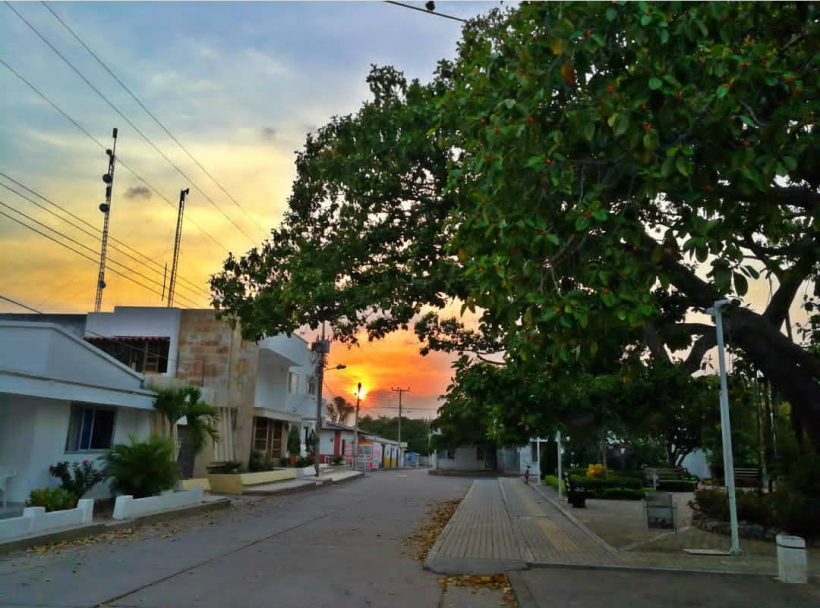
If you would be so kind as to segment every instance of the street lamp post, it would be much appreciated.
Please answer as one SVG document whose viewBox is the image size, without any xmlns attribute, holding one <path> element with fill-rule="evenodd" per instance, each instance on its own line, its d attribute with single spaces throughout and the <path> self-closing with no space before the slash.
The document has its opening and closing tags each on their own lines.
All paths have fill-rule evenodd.
<svg viewBox="0 0 820 608">
<path fill-rule="evenodd" d="M 731 436 L 731 429 L 725 359 L 725 350 L 723 330 L 723 320 L 721 308 L 730 304 L 728 300 L 715 301 L 713 308 L 706 311 L 714 315 L 716 327 L 720 384 L 720 405 L 721 427 L 725 482 L 729 498 L 730 521 L 731 531 L 731 546 L 729 551 L 733 555 L 739 555 L 741 551 L 739 544 L 739 540 L 734 469 Z"/>
<path fill-rule="evenodd" d="M 557 462 L 558 484 L 558 497 L 560 501 L 562 498 L 562 443 L 561 433 L 559 429 L 556 433 L 557 453 Z"/>
<path fill-rule="evenodd" d="M 359 442 L 358 429 L 359 414 L 360 408 L 361 383 L 358 383 L 357 387 L 356 400 L 355 420 L 354 427 L 354 439 L 353 462 L 354 471 L 358 469 Z"/>
</svg>

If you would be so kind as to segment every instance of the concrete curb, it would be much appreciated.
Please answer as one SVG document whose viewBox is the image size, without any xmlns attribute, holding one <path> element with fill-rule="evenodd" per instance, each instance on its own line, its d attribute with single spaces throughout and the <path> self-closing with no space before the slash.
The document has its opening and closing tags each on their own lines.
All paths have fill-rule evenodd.
<svg viewBox="0 0 820 608">
<path fill-rule="evenodd" d="M 688 568 L 678 568 L 655 566 L 615 565 L 594 565 L 551 563 L 529 563 L 530 570 L 545 569 L 560 569 L 589 570 L 651 573 L 656 572 L 666 574 L 679 574 L 683 575 L 692 574 L 724 575 L 737 576 L 764 577 L 771 580 L 777 576 L 777 572 L 757 572 L 720 570 Z"/>
<path fill-rule="evenodd" d="M 526 581 L 520 571 L 512 571 L 506 573 L 519 608 L 539 608 Z"/>
<path fill-rule="evenodd" d="M 602 547 L 612 555 L 616 555 L 620 552 L 593 532 L 570 512 L 559 502 L 537 488 L 544 487 L 530 484 L 529 484 L 531 489 L 550 502 L 557 510 Z"/>
<path fill-rule="evenodd" d="M 40 535 L 24 537 L 0 544 L 0 555 L 23 550 L 33 547 L 67 541 L 71 541 L 91 536 L 99 535 L 123 529 L 136 527 L 162 521 L 170 521 L 204 513 L 230 508 L 232 502 L 227 498 L 151 514 L 132 519 L 103 523 L 94 523 Z"/>
</svg>

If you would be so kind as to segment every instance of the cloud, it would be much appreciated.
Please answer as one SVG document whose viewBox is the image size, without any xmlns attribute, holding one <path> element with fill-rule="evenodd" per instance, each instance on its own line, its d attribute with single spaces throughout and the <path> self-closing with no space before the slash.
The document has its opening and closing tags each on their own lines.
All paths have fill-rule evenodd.
<svg viewBox="0 0 820 608">
<path fill-rule="evenodd" d="M 141 198 L 146 200 L 151 198 L 152 194 L 151 190 L 147 187 L 143 185 L 128 187 L 124 195 L 126 199 L 132 199 Z"/>
<path fill-rule="evenodd" d="M 270 127 L 266 127 L 261 130 L 261 135 L 264 140 L 271 141 L 275 139 L 277 135 L 276 129 Z"/>
</svg>

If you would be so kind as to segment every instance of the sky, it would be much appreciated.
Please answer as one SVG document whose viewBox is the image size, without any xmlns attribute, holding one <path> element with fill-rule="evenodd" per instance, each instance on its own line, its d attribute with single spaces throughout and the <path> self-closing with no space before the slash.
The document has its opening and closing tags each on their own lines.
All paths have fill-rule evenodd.
<svg viewBox="0 0 820 608">
<path fill-rule="evenodd" d="M 294 151 L 300 148 L 307 133 L 326 123 L 331 116 L 354 112 L 368 96 L 365 78 L 372 64 L 394 65 L 412 78 L 429 79 L 439 58 L 453 57 L 461 23 L 379 2 L 233 3 L 166 2 L 58 3 L 48 4 L 220 183 L 215 183 L 113 79 L 41 3 L 12 3 L 13 8 L 77 68 L 87 80 L 156 145 L 162 156 L 6 5 L 0 5 L 0 58 L 98 140 L 96 144 L 0 62 L 0 172 L 0 181 L 57 214 L 58 218 L 0 185 L 0 294 L 44 312 L 88 312 L 94 304 L 104 189 L 101 177 L 109 164 L 103 148 L 111 146 L 111 128 L 118 127 L 117 158 L 110 223 L 111 244 L 102 311 L 118 305 L 161 306 L 164 266 L 171 261 L 180 189 L 191 188 L 185 209 L 176 304 L 187 307 L 208 307 L 207 278 L 219 270 L 228 251 L 242 253 L 260 242 L 268 229 L 280 223 L 294 175 Z M 334 343 L 329 364 L 347 367 L 327 372 L 326 394 L 352 399 L 358 381 L 368 390 L 362 407 L 374 414 L 396 415 L 399 387 L 412 389 L 402 397 L 410 417 L 432 416 L 451 377 L 451 357 L 442 353 L 421 357 L 413 333 L 401 332 L 351 350 Z M 498 2 L 437 2 L 438 11 L 466 18 L 498 6 Z M 771 286 L 760 280 L 751 284 L 747 301 L 764 305 Z M 69 211 L 72 218 L 8 180 L 13 179 Z M 75 249 L 81 256 L 16 223 L 23 222 Z M 141 286 L 113 273 L 122 264 L 142 275 L 129 274 Z M 0 311 L 21 311 L 13 305 L 0 301 Z"/>
<path fill-rule="evenodd" d="M 117 156 L 110 220 L 111 244 L 102 308 L 161 305 L 164 266 L 171 263 L 180 189 L 191 188 L 185 208 L 176 303 L 185 307 L 207 307 L 207 276 L 219 270 L 228 250 L 239 254 L 260 243 L 267 229 L 280 223 L 294 175 L 294 151 L 302 146 L 306 133 L 326 123 L 331 116 L 355 111 L 368 96 L 365 78 L 372 64 L 395 65 L 410 77 L 429 78 L 439 58 L 453 57 L 461 23 L 378 2 L 245 3 L 63 2 L 48 5 L 176 137 L 234 199 L 228 197 L 98 63 L 41 3 L 12 3 L 13 8 L 78 69 L 81 74 L 168 157 L 167 161 L 6 5 L 0 5 L 0 58 L 103 144 L 101 148 L 0 63 L 0 172 L 0 182 L 44 206 L 45 210 L 0 186 L 0 294 L 44 312 L 87 312 L 94 307 L 104 187 L 101 178 L 109 163 L 103 149 L 112 146 L 111 128 L 118 127 Z M 348 368 L 328 373 L 326 393 L 349 397 L 360 380 L 370 391 L 363 406 L 376 414 L 396 414 L 399 398 L 390 388 L 412 388 L 402 399 L 411 417 L 432 416 L 450 377 L 450 357 L 439 354 L 421 358 L 414 334 L 403 333 L 351 350 L 336 344 L 329 360 Z M 466 18 L 499 5 L 494 2 L 437 2 L 438 11 Z M 76 249 L 87 259 L 20 225 L 16 219 Z M 70 217 L 7 179 L 14 179 L 77 217 Z M 7 302 L 0 302 L 0 312 L 21 311 Z M 123 270 L 143 287 L 112 273 Z M 146 187 L 125 165 L 151 185 Z M 143 275 L 129 274 L 125 266 Z"/>
</svg>

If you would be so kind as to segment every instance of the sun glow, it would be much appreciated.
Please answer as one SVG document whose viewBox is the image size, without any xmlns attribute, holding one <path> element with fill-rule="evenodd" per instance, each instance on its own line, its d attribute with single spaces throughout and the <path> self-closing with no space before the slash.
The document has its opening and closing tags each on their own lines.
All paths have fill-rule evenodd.
<svg viewBox="0 0 820 608">
<path fill-rule="evenodd" d="M 359 396 L 361 400 L 364 400 L 367 394 L 368 390 L 368 388 L 363 384 L 362 383 L 359 395 Z M 355 398 L 357 394 L 358 388 L 357 386 L 354 386 L 351 392 L 354 398 Z"/>
</svg>

